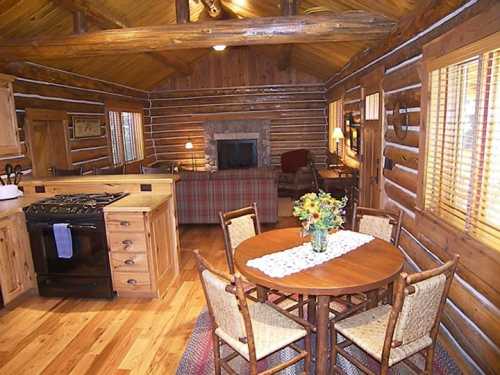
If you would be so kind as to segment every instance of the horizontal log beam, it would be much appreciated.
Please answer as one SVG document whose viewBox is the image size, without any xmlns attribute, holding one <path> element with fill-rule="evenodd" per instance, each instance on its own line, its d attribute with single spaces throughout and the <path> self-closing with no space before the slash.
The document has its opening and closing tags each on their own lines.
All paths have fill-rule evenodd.
<svg viewBox="0 0 500 375">
<path fill-rule="evenodd" d="M 49 39 L 41 38 L 24 41 L 18 40 L 0 43 L 0 57 L 5 60 L 14 59 L 46 59 L 69 58 L 124 54 L 198 48 L 208 48 L 214 45 L 221 44 L 232 46 L 241 45 L 278 44 L 367 40 L 380 39 L 386 36 L 394 24 L 383 17 L 357 11 L 341 13 L 336 15 L 316 15 L 285 17 L 267 17 L 239 20 L 216 21 L 191 24 L 139 27 L 95 32 Z"/>
<path fill-rule="evenodd" d="M 87 19 L 100 28 L 105 29 L 125 29 L 130 26 L 123 20 L 111 14 L 107 11 L 92 4 L 86 0 L 51 0 L 56 4 L 82 17 Z M 187 75 L 192 74 L 192 69 L 188 64 L 155 52 L 149 54 L 154 60 L 167 67 L 173 69 L 182 74 Z M 81 35 L 85 33 L 81 29 L 78 33 L 75 28 L 75 33 Z"/>
</svg>

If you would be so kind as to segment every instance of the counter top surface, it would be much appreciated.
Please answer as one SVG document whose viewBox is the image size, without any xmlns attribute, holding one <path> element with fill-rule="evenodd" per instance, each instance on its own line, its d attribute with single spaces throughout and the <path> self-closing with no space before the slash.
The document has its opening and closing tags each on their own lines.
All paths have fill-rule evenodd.
<svg viewBox="0 0 500 375">
<path fill-rule="evenodd" d="M 25 196 L 15 199 L 0 201 L 0 219 L 7 217 L 19 212 L 22 212 L 23 207 L 25 207 L 31 204 L 44 198 L 39 196 Z"/>
<path fill-rule="evenodd" d="M 133 193 L 125 197 L 104 207 L 103 210 L 105 212 L 148 212 L 153 210 L 167 201 L 171 196 L 171 194 L 145 193 Z"/>
<path fill-rule="evenodd" d="M 23 179 L 22 184 L 27 185 L 50 183 L 100 183 L 104 184 L 123 183 L 152 183 L 161 181 L 174 182 L 178 180 L 179 176 L 175 174 L 130 174 L 128 175 L 92 175 L 76 176 L 54 177 L 41 178 L 27 179 L 29 178 Z"/>
</svg>

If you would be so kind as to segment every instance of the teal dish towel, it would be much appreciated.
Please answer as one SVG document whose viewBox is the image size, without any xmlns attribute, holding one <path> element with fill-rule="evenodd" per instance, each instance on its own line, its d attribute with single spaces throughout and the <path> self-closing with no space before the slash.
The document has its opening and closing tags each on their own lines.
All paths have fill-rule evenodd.
<svg viewBox="0 0 500 375">
<path fill-rule="evenodd" d="M 65 223 L 57 223 L 53 225 L 53 229 L 54 237 L 56 245 L 57 253 L 59 258 L 67 259 L 71 259 L 73 256 L 73 249 L 71 229 L 70 230 L 69 224 Z"/>
</svg>

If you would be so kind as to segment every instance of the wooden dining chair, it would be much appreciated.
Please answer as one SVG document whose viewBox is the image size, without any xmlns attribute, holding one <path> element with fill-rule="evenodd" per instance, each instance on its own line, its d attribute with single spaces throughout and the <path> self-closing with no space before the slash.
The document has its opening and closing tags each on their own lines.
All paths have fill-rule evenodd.
<svg viewBox="0 0 500 375">
<path fill-rule="evenodd" d="M 401 210 L 398 212 L 382 209 L 376 209 L 364 207 L 360 207 L 355 205 L 353 210 L 352 229 L 354 231 L 369 234 L 386 241 L 392 243 L 397 247 L 399 243 L 403 216 L 403 212 Z"/>
<path fill-rule="evenodd" d="M 234 252 L 237 246 L 246 239 L 250 238 L 262 233 L 258 212 L 257 204 L 255 202 L 250 206 L 232 211 L 224 212 L 219 212 L 219 217 L 224 237 L 224 245 L 226 258 L 229 271 L 231 274 L 235 274 L 234 257 Z M 304 297 L 300 295 L 296 297 L 291 294 L 285 294 L 274 290 L 269 291 L 278 297 L 272 300 L 277 304 L 287 304 L 287 311 L 293 311 L 297 309 L 299 316 L 303 318 Z M 247 283 L 246 293 L 251 300 L 258 300 L 254 295 L 257 288 L 252 285 Z"/>
<path fill-rule="evenodd" d="M 238 374 L 228 363 L 233 359 L 241 355 L 248 363 L 250 375 L 263 374 L 274 374 L 303 360 L 305 374 L 309 374 L 311 362 L 311 325 L 306 321 L 291 314 L 268 302 L 260 303 L 248 303 L 244 292 L 242 279 L 236 275 L 230 275 L 215 269 L 195 250 L 198 269 L 204 292 L 212 325 L 212 330 L 215 374 L 220 375 L 223 368 L 227 373 L 234 375 Z M 257 369 L 257 362 L 275 352 L 288 347 L 293 349 L 297 355 L 285 362 L 260 372 Z M 221 347 L 224 343 L 232 349 L 232 353 L 226 356 L 222 356 Z M 304 340 L 304 350 L 296 344 L 299 340 Z"/>
<path fill-rule="evenodd" d="M 431 374 L 435 346 L 441 317 L 456 269 L 459 258 L 456 254 L 452 260 L 437 268 L 413 274 L 401 273 L 397 282 L 395 300 L 392 306 L 387 304 L 376 307 L 340 321 L 333 324 L 331 329 L 332 349 L 332 369 L 336 372 L 341 372 L 337 365 L 337 353 L 344 357 L 357 367 L 367 374 L 376 374 L 345 348 L 355 345 L 374 358 L 381 364 L 380 374 L 386 375 L 390 367 L 402 361 L 416 373 Z M 419 353 L 425 353 L 425 370 L 420 369 L 407 358 Z M 341 335 L 345 340 L 339 342 L 337 334 Z"/>
</svg>

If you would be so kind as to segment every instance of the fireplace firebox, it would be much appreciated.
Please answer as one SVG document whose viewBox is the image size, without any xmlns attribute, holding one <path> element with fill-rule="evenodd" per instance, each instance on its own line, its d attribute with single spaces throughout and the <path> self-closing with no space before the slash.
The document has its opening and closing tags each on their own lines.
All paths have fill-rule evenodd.
<svg viewBox="0 0 500 375">
<path fill-rule="evenodd" d="M 218 140 L 217 143 L 218 169 L 221 170 L 227 169 L 250 168 L 258 166 L 257 151 L 257 139 L 245 139 L 243 140 L 239 139 L 237 140 Z"/>
</svg>

